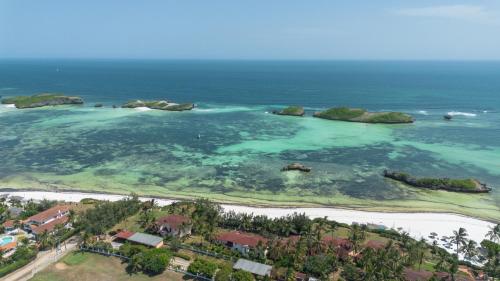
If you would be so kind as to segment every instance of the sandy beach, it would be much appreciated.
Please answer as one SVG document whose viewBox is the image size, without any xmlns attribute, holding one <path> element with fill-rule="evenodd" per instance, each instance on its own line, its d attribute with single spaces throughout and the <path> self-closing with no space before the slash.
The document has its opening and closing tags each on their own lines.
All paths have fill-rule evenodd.
<svg viewBox="0 0 500 281">
<path fill-rule="evenodd" d="M 485 235 L 494 224 L 489 222 L 469 217 L 454 214 L 438 213 L 393 213 L 371 212 L 333 208 L 290 208 L 268 207 L 255 207 L 239 205 L 222 204 L 222 207 L 227 211 L 251 213 L 255 215 L 266 215 L 273 218 L 287 215 L 295 212 L 304 213 L 312 218 L 323 217 L 343 223 L 350 224 L 354 222 L 361 223 L 370 223 L 381 224 L 389 228 L 406 230 L 413 237 L 417 239 L 422 237 L 427 238 L 431 232 L 436 232 L 440 236 L 451 236 L 453 231 L 461 227 L 465 228 L 469 234 L 469 238 L 474 240 L 479 243 L 484 239 Z M 67 192 L 29 191 L 15 191 L 9 192 L 5 191 L 0 194 L 4 194 L 8 193 L 12 196 L 21 196 L 27 199 L 35 199 L 62 200 L 70 202 L 78 202 L 84 198 L 92 198 L 100 200 L 107 200 L 114 201 L 119 200 L 126 195 L 122 195 L 89 193 Z M 175 201 L 169 199 L 155 198 L 160 206 L 167 205 Z M 152 197 L 141 197 L 141 200 L 150 200 Z"/>
</svg>

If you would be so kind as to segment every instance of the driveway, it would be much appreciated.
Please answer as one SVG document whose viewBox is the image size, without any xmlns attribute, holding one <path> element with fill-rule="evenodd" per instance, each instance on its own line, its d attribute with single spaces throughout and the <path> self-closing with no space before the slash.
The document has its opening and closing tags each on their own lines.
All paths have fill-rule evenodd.
<svg viewBox="0 0 500 281">
<path fill-rule="evenodd" d="M 61 245 L 60 249 L 56 250 L 54 249 L 47 251 L 40 252 L 34 261 L 19 269 L 0 279 L 0 281 L 23 281 L 28 280 L 34 276 L 38 272 L 44 269 L 50 265 L 58 261 L 62 257 L 69 252 L 77 248 L 77 241 L 76 237 L 72 237 L 67 240 L 66 244 Z"/>
</svg>

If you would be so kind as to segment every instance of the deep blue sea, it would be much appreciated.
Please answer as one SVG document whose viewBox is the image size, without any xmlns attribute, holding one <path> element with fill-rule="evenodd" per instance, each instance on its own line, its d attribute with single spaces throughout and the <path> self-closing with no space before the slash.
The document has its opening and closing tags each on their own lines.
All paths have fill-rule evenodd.
<svg viewBox="0 0 500 281">
<path fill-rule="evenodd" d="M 372 205 L 404 207 L 422 205 L 426 208 L 465 212 L 493 212 L 492 217 L 499 217 L 500 191 L 500 62 L 322 61 L 160 61 L 124 60 L 2 60 L 0 64 L 0 96 L 30 95 L 45 92 L 57 92 L 81 96 L 87 102 L 84 106 L 18 110 L 2 105 L 0 109 L 0 185 L 5 186 L 57 189 L 89 189 L 112 192 L 132 191 L 169 196 L 185 196 L 209 194 L 217 199 L 244 198 L 351 206 Z M 418 176 L 475 177 L 496 188 L 492 194 L 474 197 L 438 192 L 425 192 L 398 185 L 383 179 L 380 175 L 385 168 L 407 171 Z M 312 112 L 334 106 L 362 107 L 372 111 L 400 111 L 414 115 L 416 122 L 410 125 L 373 125 L 321 120 L 310 117 Z M 151 100 L 165 99 L 177 102 L 195 102 L 196 110 L 180 113 L 113 108 L 133 99 Z M 277 116 L 267 113 L 287 105 L 303 105 L 308 116 L 301 118 Z M 297 161 L 313 167 L 309 175 L 279 172 L 282 165 Z M 450 123 L 442 119 L 447 112 L 455 116 Z M 93 108 L 94 103 L 104 103 L 104 109 Z"/>
</svg>

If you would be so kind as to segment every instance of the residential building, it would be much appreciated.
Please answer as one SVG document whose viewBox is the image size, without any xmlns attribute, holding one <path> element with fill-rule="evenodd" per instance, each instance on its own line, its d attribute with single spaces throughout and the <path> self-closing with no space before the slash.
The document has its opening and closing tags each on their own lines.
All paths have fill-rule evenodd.
<svg viewBox="0 0 500 281">
<path fill-rule="evenodd" d="M 57 225 L 65 225 L 69 220 L 68 216 L 70 209 L 70 205 L 58 205 L 32 216 L 28 218 L 24 221 L 24 226 L 25 230 L 36 235 L 38 235 L 44 232 L 52 233 Z"/>
<path fill-rule="evenodd" d="M 218 242 L 223 244 L 232 249 L 240 252 L 243 254 L 248 254 L 251 249 L 255 249 L 259 244 L 267 248 L 268 239 L 265 238 L 259 235 L 247 233 L 236 231 L 230 231 L 232 232 L 227 232 L 219 234 L 216 238 Z"/>
<path fill-rule="evenodd" d="M 159 248 L 163 246 L 163 238 L 158 236 L 147 234 L 146 233 L 132 232 L 125 230 L 118 232 L 114 237 L 114 241 L 112 242 L 119 243 L 125 242 L 127 241 L 136 244 L 140 244 L 155 248 Z"/>
<path fill-rule="evenodd" d="M 11 218 L 16 218 L 20 216 L 20 215 L 23 211 L 23 209 L 18 207 L 12 206 L 8 208 L 8 211 Z"/>
<path fill-rule="evenodd" d="M 272 266 L 260 263 L 259 263 L 244 259 L 238 259 L 238 261 L 234 264 L 233 269 L 246 271 L 258 276 L 271 276 Z"/>
<path fill-rule="evenodd" d="M 158 219 L 155 224 L 158 232 L 160 234 L 163 236 L 170 235 L 170 236 L 183 237 L 191 234 L 192 226 L 191 220 L 187 217 L 180 215 L 168 215 Z"/>
<path fill-rule="evenodd" d="M 5 233 L 6 232 L 9 232 L 15 230 L 15 225 L 14 220 L 8 220 L 6 221 L 2 224 L 4 228 Z"/>
</svg>

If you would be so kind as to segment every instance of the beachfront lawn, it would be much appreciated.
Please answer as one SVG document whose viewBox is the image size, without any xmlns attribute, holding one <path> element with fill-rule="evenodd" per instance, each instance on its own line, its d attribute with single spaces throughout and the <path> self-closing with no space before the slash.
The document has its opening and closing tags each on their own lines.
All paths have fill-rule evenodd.
<svg viewBox="0 0 500 281">
<path fill-rule="evenodd" d="M 129 217 L 117 224 L 111 229 L 115 231 L 124 229 L 135 232 L 145 232 L 145 228 L 141 225 L 141 216 L 140 212 L 130 217 Z M 152 210 L 155 219 L 157 219 L 168 214 L 168 210 L 163 210 L 159 208 L 156 208 Z"/>
<path fill-rule="evenodd" d="M 30 281 L 61 281 L 70 280 L 93 281 L 127 280 L 136 281 L 151 281 L 170 280 L 175 281 L 188 280 L 182 274 L 166 271 L 164 273 L 151 277 L 142 273 L 128 274 L 125 269 L 127 265 L 123 263 L 120 259 L 113 257 L 108 257 L 90 253 L 70 253 L 59 262 L 36 274 Z"/>
</svg>

